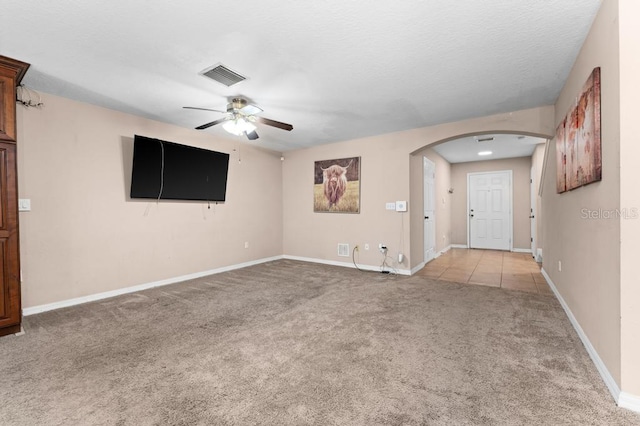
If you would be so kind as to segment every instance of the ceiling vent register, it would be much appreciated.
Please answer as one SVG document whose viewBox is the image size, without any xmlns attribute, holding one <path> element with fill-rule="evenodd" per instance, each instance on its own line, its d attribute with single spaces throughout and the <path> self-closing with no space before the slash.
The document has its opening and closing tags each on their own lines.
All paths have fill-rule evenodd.
<svg viewBox="0 0 640 426">
<path fill-rule="evenodd" d="M 247 78 L 221 64 L 217 64 L 201 72 L 201 76 L 202 75 L 222 84 L 229 87 L 247 79 Z"/>
</svg>

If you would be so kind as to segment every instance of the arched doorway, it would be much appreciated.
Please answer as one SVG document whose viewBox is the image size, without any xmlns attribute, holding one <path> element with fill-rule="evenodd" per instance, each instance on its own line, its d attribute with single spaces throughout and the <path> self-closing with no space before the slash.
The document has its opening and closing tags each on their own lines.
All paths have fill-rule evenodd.
<svg viewBox="0 0 640 426">
<path fill-rule="evenodd" d="M 525 137 L 534 137 L 546 140 L 550 139 L 549 131 L 541 132 L 525 131 L 486 130 L 479 132 L 466 133 L 449 136 L 425 145 L 410 154 L 410 185 L 411 203 L 415 208 L 411 217 L 411 232 L 410 236 L 412 257 L 411 266 L 412 273 L 418 271 L 425 263 L 426 251 L 424 213 L 421 207 L 425 205 L 423 166 L 425 156 L 433 161 L 434 147 L 457 139 L 494 134 L 516 134 Z M 454 194 L 457 199 L 467 200 L 466 186 L 459 185 L 461 192 L 457 192 L 451 181 L 441 179 L 443 174 L 450 173 L 450 165 L 445 164 L 435 161 L 435 167 L 438 172 L 434 186 L 439 190 L 435 198 L 435 209 L 434 214 L 436 218 L 435 229 L 435 258 L 443 251 L 451 247 L 459 238 L 452 238 L 452 226 L 458 232 L 463 234 L 465 243 L 460 245 L 466 246 L 468 227 L 465 219 L 468 213 L 468 208 L 465 203 L 463 207 L 451 205 Z M 516 225 L 521 234 L 517 242 L 511 246 L 515 251 L 524 250 L 531 252 L 532 227 L 530 221 L 532 205 L 533 195 L 533 186 L 530 187 L 531 161 L 526 170 L 526 190 L 520 189 L 518 196 L 526 196 L 526 217 L 523 216 L 523 211 L 519 212 L 517 220 L 521 222 L 526 219 L 526 245 L 524 245 L 524 232 L 522 222 Z M 464 226 L 456 225 L 461 216 L 465 222 Z M 454 220 L 452 220 L 452 208 L 457 208 Z"/>
</svg>

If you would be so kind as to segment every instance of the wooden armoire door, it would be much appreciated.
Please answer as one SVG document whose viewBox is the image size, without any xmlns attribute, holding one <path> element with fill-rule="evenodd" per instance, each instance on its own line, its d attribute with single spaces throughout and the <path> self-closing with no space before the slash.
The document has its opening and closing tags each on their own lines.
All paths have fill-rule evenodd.
<svg viewBox="0 0 640 426">
<path fill-rule="evenodd" d="M 17 138 L 16 123 L 16 88 L 28 68 L 28 64 L 8 58 L 0 56 L 0 336 L 20 332 L 21 316 L 21 308 L 18 209 L 16 145 Z"/>
</svg>

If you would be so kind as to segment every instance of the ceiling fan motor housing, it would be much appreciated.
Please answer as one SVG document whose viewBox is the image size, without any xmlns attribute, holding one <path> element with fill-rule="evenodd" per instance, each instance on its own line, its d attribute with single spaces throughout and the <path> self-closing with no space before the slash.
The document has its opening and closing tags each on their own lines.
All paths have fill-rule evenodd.
<svg viewBox="0 0 640 426">
<path fill-rule="evenodd" d="M 234 98 L 231 103 L 228 104 L 227 108 L 227 112 L 233 112 L 241 109 L 247 106 L 247 102 L 245 99 L 239 98 Z"/>
</svg>

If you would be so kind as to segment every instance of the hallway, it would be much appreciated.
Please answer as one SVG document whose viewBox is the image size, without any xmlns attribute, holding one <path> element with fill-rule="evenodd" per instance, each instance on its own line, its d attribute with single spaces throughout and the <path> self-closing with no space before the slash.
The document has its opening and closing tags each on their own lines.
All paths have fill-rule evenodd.
<svg viewBox="0 0 640 426">
<path fill-rule="evenodd" d="M 501 251 L 465 249 L 454 248 L 427 264 L 417 275 L 445 281 L 497 287 L 507 289 L 541 294 L 554 295 L 540 271 L 540 267 L 528 253 L 517 253 Z"/>
</svg>

